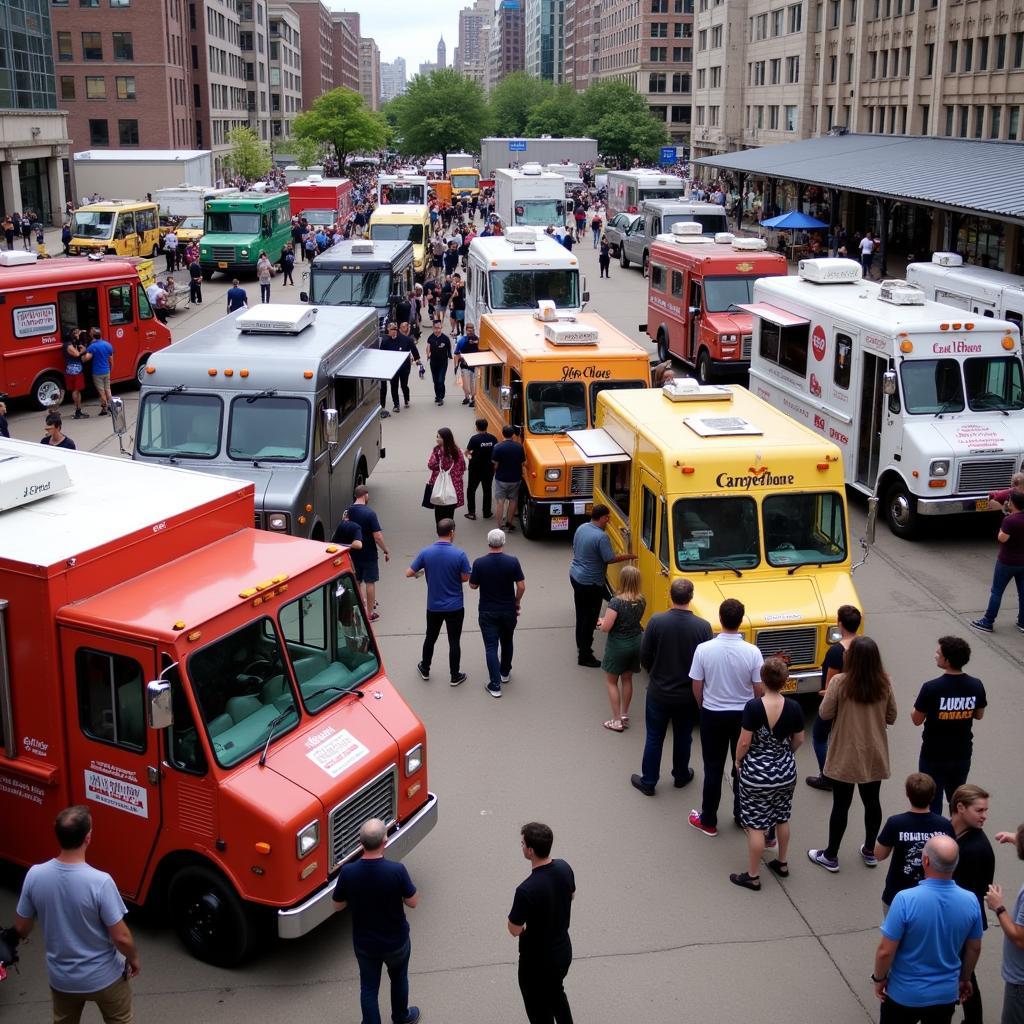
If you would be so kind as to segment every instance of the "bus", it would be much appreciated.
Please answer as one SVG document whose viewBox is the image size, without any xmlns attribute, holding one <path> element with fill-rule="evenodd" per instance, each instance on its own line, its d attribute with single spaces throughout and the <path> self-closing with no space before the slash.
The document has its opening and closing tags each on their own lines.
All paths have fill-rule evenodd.
<svg viewBox="0 0 1024 1024">
<path fill-rule="evenodd" d="M 231 276 L 244 272 L 254 272 L 261 251 L 265 251 L 272 262 L 277 263 L 284 245 L 291 240 L 291 218 L 288 192 L 273 193 L 244 192 L 229 197 L 209 200 L 205 205 L 205 230 L 200 246 L 200 265 L 205 279 L 209 280 L 217 270 Z"/>
<path fill-rule="evenodd" d="M 157 256 L 161 241 L 157 205 L 151 202 L 116 201 L 88 204 L 75 210 L 72 221 L 72 236 L 68 253 L 73 256 L 104 255 L 131 256 Z"/>
</svg>

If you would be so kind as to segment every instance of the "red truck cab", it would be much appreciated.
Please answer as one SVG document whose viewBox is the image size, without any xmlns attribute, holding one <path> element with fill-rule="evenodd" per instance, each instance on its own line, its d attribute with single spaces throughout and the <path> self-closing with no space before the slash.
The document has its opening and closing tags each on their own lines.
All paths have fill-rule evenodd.
<svg viewBox="0 0 1024 1024">
<path fill-rule="evenodd" d="M 704 383 L 728 374 L 745 373 L 749 368 L 753 316 L 741 307 L 750 303 L 755 278 L 786 275 L 789 268 L 783 255 L 767 251 L 763 239 L 737 238 L 730 233 L 702 236 L 700 224 L 684 222 L 674 225 L 672 235 L 660 234 L 651 246 L 647 322 L 639 326 L 656 344 L 660 361 L 674 357 L 693 368 L 699 380 Z"/>
<path fill-rule="evenodd" d="M 289 201 L 292 214 L 306 218 L 309 224 L 316 226 L 343 228 L 352 209 L 352 181 L 346 178 L 326 178 L 314 174 L 288 185 Z"/>
</svg>

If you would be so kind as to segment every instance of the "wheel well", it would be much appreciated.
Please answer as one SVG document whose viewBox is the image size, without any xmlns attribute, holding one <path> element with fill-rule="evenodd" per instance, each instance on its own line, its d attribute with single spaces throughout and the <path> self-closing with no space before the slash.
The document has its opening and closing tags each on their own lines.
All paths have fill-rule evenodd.
<svg viewBox="0 0 1024 1024">
<path fill-rule="evenodd" d="M 179 850 L 168 854 L 160 863 L 155 872 L 144 903 L 145 907 L 161 913 L 165 910 L 170 882 L 181 869 L 188 867 L 203 867 L 214 871 L 226 879 L 227 883 L 233 885 L 216 864 L 207 858 L 193 851 Z"/>
<path fill-rule="evenodd" d="M 902 477 L 895 471 L 890 469 L 883 473 L 878 482 L 877 491 L 880 497 L 884 497 L 885 493 L 895 484 L 899 484 L 906 487 L 906 484 Z M 909 487 L 907 489 L 909 494 Z"/>
<path fill-rule="evenodd" d="M 322 521 L 317 520 L 311 532 L 310 539 L 314 541 L 321 542 L 325 540 L 325 530 Z"/>
</svg>

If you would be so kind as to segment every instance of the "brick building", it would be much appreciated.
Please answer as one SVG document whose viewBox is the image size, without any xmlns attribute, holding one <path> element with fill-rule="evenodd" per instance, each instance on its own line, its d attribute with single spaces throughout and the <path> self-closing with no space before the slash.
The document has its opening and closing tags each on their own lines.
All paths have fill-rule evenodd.
<svg viewBox="0 0 1024 1024">
<path fill-rule="evenodd" d="M 525 30 L 522 0 L 499 0 L 495 12 L 490 35 L 490 46 L 487 85 L 490 91 L 511 72 L 525 70 Z"/>
<path fill-rule="evenodd" d="M 380 106 L 380 51 L 374 39 L 367 37 L 360 37 L 359 44 L 360 59 L 359 70 L 360 86 L 359 90 L 368 108 L 372 110 L 378 110 Z"/>
<path fill-rule="evenodd" d="M 290 138 L 293 119 L 302 109 L 301 42 L 300 19 L 288 4 L 269 7 L 270 64 L 269 69 L 271 139 Z"/>
<path fill-rule="evenodd" d="M 360 37 L 359 14 L 352 12 L 335 12 L 331 15 L 332 35 L 332 87 L 344 87 L 358 92 L 360 87 L 359 67 L 360 63 L 359 41 Z"/>
</svg>

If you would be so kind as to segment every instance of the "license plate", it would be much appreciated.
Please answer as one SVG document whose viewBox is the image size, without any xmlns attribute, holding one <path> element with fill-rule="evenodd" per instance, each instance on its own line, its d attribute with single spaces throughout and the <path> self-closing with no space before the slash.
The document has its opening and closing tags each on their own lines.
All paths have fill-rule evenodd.
<svg viewBox="0 0 1024 1024">
<path fill-rule="evenodd" d="M 784 685 L 781 692 L 788 693 L 797 691 L 798 687 L 798 680 L 795 678 L 789 678 Z"/>
<path fill-rule="evenodd" d="M 569 516 L 559 516 L 551 518 L 551 531 L 567 531 L 569 528 Z"/>
<path fill-rule="evenodd" d="M 975 500 L 975 511 L 989 511 L 992 507 L 988 498 Z"/>
<path fill-rule="evenodd" d="M 217 263 L 219 269 L 227 269 L 229 263 L 225 262 L 218 262 L 218 265 Z"/>
</svg>

